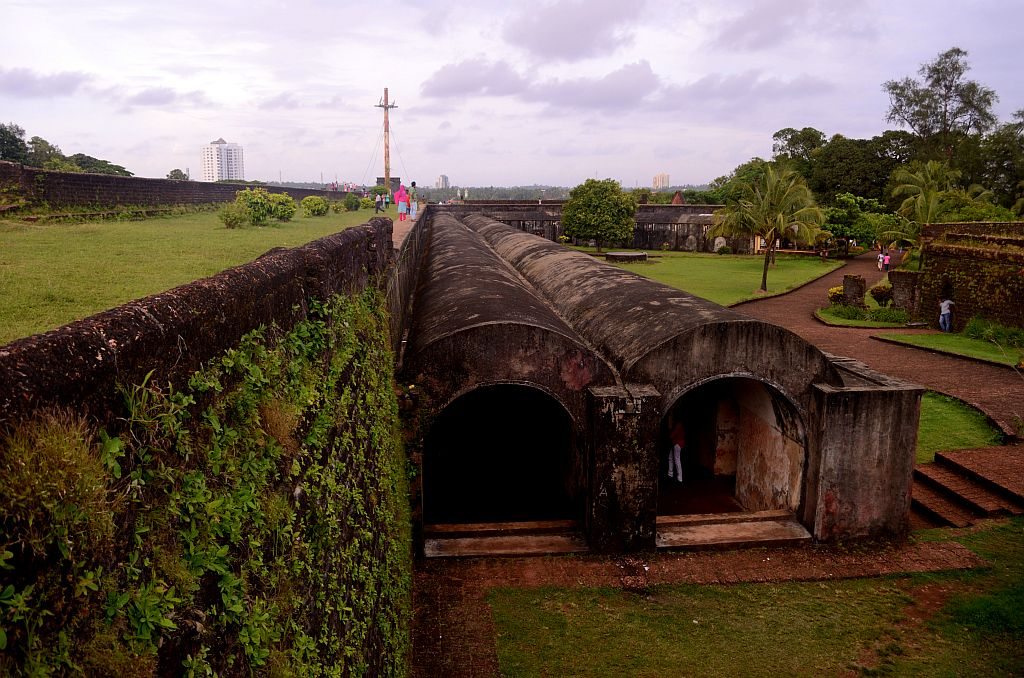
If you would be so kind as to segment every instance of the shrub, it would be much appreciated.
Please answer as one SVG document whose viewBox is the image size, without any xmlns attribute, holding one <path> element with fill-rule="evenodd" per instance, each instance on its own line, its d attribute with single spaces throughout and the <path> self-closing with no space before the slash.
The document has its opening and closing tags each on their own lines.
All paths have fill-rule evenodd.
<svg viewBox="0 0 1024 678">
<path fill-rule="evenodd" d="M 241 228 L 250 225 L 249 211 L 244 205 L 236 201 L 237 202 L 227 203 L 218 211 L 218 216 L 227 229 L 232 229 Z"/>
<path fill-rule="evenodd" d="M 661 244 L 660 249 L 663 251 L 668 251 L 671 247 L 670 243 L 666 241 Z"/>
<path fill-rule="evenodd" d="M 883 308 L 893 301 L 893 290 L 891 285 L 882 283 L 870 288 L 869 293 L 878 305 Z"/>
<path fill-rule="evenodd" d="M 289 195 L 282 193 L 270 195 L 273 211 L 273 217 L 279 221 L 285 222 L 290 221 L 297 211 L 298 207 L 296 201 Z"/>
<path fill-rule="evenodd" d="M 327 214 L 329 209 L 329 204 L 324 198 L 317 196 L 308 196 L 303 198 L 300 204 L 304 211 L 305 215 L 310 217 L 315 216 L 323 216 Z"/>
<path fill-rule="evenodd" d="M 339 201 L 330 201 L 329 203 L 331 211 L 337 214 L 341 213 L 345 208 L 343 202 Z"/>
<path fill-rule="evenodd" d="M 361 202 L 359 196 L 352 193 L 348 193 L 345 197 L 343 202 L 344 206 L 347 211 L 356 211 L 360 209 L 360 204 Z"/>
<path fill-rule="evenodd" d="M 905 324 L 910 320 L 905 310 L 892 307 L 886 307 L 871 310 L 867 312 L 867 319 L 878 322 L 883 322 Z"/>
<path fill-rule="evenodd" d="M 716 254 L 721 255 L 727 255 L 733 253 L 733 249 L 727 245 L 723 245 L 716 250 Z"/>
<path fill-rule="evenodd" d="M 829 302 L 834 305 L 842 305 L 845 300 L 843 286 L 837 286 L 835 287 L 829 288 L 827 294 Z"/>
<path fill-rule="evenodd" d="M 245 189 L 236 193 L 236 202 L 244 206 L 247 210 L 249 223 L 255 226 L 262 226 L 274 215 L 274 203 L 269 192 L 266 189 L 260 188 L 255 189 Z"/>
<path fill-rule="evenodd" d="M 369 198 L 361 198 L 360 201 L 360 209 L 373 209 L 375 204 L 374 200 Z"/>
<path fill-rule="evenodd" d="M 838 317 L 850 320 L 865 320 L 865 313 L 862 309 L 852 306 L 846 305 L 839 303 L 834 303 L 830 309 L 833 314 Z"/>
<path fill-rule="evenodd" d="M 963 334 L 971 338 L 992 342 L 1004 347 L 1008 346 L 1018 348 L 1024 348 L 1024 329 L 1008 327 L 997 322 L 978 317 L 972 317 L 964 327 Z"/>
</svg>

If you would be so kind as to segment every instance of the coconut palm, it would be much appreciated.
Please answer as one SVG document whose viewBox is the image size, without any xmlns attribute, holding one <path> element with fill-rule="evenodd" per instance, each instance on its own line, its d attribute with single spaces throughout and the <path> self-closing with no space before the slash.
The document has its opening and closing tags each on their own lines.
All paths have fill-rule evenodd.
<svg viewBox="0 0 1024 678">
<path fill-rule="evenodd" d="M 813 195 L 801 175 L 790 169 L 780 169 L 766 163 L 764 174 L 749 181 L 738 181 L 735 185 L 739 197 L 727 201 L 726 206 L 715 213 L 715 225 L 709 232 L 709 236 L 758 236 L 764 240 L 764 265 L 760 290 L 767 291 L 767 277 L 769 265 L 779 240 L 784 237 L 803 243 L 813 242 L 824 221 L 823 211 L 817 207 Z"/>
<path fill-rule="evenodd" d="M 916 171 L 903 167 L 897 169 L 893 174 L 893 179 L 896 184 L 892 194 L 895 197 L 906 196 L 897 212 L 918 225 L 936 222 L 941 212 L 943 194 L 955 188 L 961 172 L 950 168 L 944 163 L 936 161 L 928 161 Z"/>
</svg>

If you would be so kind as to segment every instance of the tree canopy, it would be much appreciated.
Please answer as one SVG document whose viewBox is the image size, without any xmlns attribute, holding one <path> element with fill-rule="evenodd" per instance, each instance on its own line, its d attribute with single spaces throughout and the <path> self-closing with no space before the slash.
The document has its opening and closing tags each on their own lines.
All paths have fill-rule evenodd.
<svg viewBox="0 0 1024 678">
<path fill-rule="evenodd" d="M 165 178 L 172 180 L 188 180 L 189 176 L 180 169 L 176 168 L 170 171 Z"/>
<path fill-rule="evenodd" d="M 572 189 L 562 211 L 562 223 L 565 235 L 572 237 L 596 240 L 599 249 L 605 244 L 632 241 L 637 203 L 633 195 L 623 192 L 618 182 L 612 179 L 589 179 Z"/>
<path fill-rule="evenodd" d="M 24 162 L 28 154 L 28 146 L 25 141 L 25 130 L 12 122 L 7 124 L 0 124 L 0 160 L 15 162 Z"/>
</svg>

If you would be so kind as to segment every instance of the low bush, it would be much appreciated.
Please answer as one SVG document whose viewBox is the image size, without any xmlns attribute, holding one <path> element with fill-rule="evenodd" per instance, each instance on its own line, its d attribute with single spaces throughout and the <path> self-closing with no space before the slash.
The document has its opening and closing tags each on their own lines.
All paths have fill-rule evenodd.
<svg viewBox="0 0 1024 678">
<path fill-rule="evenodd" d="M 348 193 L 345 197 L 343 202 L 344 206 L 347 211 L 356 211 L 360 209 L 361 202 L 360 197 L 352 193 Z"/>
<path fill-rule="evenodd" d="M 839 303 L 835 303 L 831 306 L 830 310 L 835 316 L 850 320 L 863 320 L 865 314 L 863 310 L 859 308 Z"/>
<path fill-rule="evenodd" d="M 725 245 L 720 247 L 716 250 L 716 254 L 721 255 L 733 254 L 733 250 L 729 245 Z"/>
<path fill-rule="evenodd" d="M 361 198 L 360 201 L 360 209 L 373 209 L 375 205 L 374 200 L 369 198 Z"/>
<path fill-rule="evenodd" d="M 842 286 L 837 286 L 828 289 L 827 294 L 829 302 L 834 305 L 841 305 L 844 300 L 844 291 Z"/>
<path fill-rule="evenodd" d="M 889 284 L 881 283 L 870 288 L 869 293 L 875 301 L 880 307 L 885 307 L 892 302 L 893 296 L 893 287 Z"/>
<path fill-rule="evenodd" d="M 892 307 L 885 307 L 867 311 L 867 319 L 878 322 L 897 323 L 906 324 L 909 320 L 909 316 L 905 310 Z"/>
<path fill-rule="evenodd" d="M 306 196 L 300 203 L 307 217 L 322 216 L 327 215 L 329 208 L 329 203 L 324 198 L 317 196 Z"/>
<path fill-rule="evenodd" d="M 296 201 L 289 195 L 282 193 L 270 195 L 273 211 L 273 217 L 279 221 L 284 222 L 290 221 L 296 213 L 298 209 Z"/>
<path fill-rule="evenodd" d="M 971 338 L 992 342 L 1007 347 L 1024 348 L 1024 329 L 1008 327 L 997 322 L 978 317 L 972 317 L 964 328 L 963 334 Z"/>
<path fill-rule="evenodd" d="M 330 201 L 330 210 L 336 214 L 340 214 L 341 212 L 345 211 L 345 207 L 343 202 L 339 201 Z"/>
<path fill-rule="evenodd" d="M 227 229 L 237 229 L 250 225 L 249 211 L 244 205 L 236 201 L 222 206 L 218 212 L 218 217 Z"/>
<path fill-rule="evenodd" d="M 241 190 L 236 193 L 236 202 L 244 206 L 248 213 L 248 221 L 254 226 L 263 226 L 274 214 L 274 202 L 269 192 L 262 188 Z"/>
</svg>

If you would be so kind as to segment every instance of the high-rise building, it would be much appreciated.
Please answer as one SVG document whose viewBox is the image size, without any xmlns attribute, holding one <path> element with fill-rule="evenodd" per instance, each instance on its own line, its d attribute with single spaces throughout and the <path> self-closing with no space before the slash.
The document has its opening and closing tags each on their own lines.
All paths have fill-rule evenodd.
<svg viewBox="0 0 1024 678">
<path fill-rule="evenodd" d="M 449 176 L 442 174 L 437 177 L 435 184 L 435 188 L 440 189 L 446 189 L 450 188 Z"/>
<path fill-rule="evenodd" d="M 653 183 L 653 189 L 658 190 L 667 189 L 670 185 L 669 175 L 666 173 L 661 173 L 654 176 Z"/>
<path fill-rule="evenodd" d="M 239 144 L 226 142 L 222 137 L 200 148 L 201 158 L 202 181 L 214 182 L 226 179 L 245 179 L 243 156 L 243 149 Z"/>
</svg>

